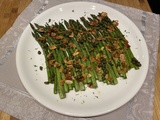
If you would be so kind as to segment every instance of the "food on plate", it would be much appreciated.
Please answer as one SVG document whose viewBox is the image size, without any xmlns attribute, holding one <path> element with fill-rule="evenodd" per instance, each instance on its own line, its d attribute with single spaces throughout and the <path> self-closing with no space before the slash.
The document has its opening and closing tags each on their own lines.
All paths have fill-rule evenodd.
<svg viewBox="0 0 160 120">
<path fill-rule="evenodd" d="M 54 94 L 59 94 L 61 99 L 65 98 L 67 93 L 72 90 L 79 91 L 85 91 L 86 88 L 98 88 L 97 81 L 105 83 L 109 85 L 116 85 L 118 82 L 117 78 L 121 77 L 125 79 L 127 78 L 127 72 L 133 68 L 137 70 L 141 67 L 141 63 L 136 59 L 131 50 L 128 42 L 118 27 L 118 20 L 111 20 L 108 16 L 106 12 L 102 12 L 97 15 L 92 14 L 88 17 L 80 17 L 80 20 L 72 20 L 74 19 L 65 20 L 62 22 L 55 22 L 50 25 L 47 23 L 43 26 L 36 23 L 30 24 L 33 31 L 32 34 L 35 39 L 41 47 L 45 58 L 48 80 L 44 83 L 47 84 L 54 83 Z"/>
</svg>

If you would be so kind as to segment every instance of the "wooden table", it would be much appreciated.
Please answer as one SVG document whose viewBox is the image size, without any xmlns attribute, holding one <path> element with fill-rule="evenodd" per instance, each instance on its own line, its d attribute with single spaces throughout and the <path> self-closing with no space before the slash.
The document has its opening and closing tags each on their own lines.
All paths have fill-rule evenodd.
<svg viewBox="0 0 160 120">
<path fill-rule="evenodd" d="M 28 5 L 32 0 L 0 0 L 0 9 L 1 7 L 0 14 L 0 38 L 4 35 L 7 30 L 11 27 L 17 17 Z M 160 120 L 160 46 L 159 44 L 158 59 L 158 65 L 156 79 L 155 87 L 154 102 L 154 107 L 153 120 Z M 147 11 L 151 12 L 151 9 L 147 1 L 147 0 L 112 0 L 105 0 L 107 1 L 119 4 L 136 8 Z M 16 120 L 18 119 L 8 114 L 1 111 L 0 112 L 0 120 Z"/>
</svg>

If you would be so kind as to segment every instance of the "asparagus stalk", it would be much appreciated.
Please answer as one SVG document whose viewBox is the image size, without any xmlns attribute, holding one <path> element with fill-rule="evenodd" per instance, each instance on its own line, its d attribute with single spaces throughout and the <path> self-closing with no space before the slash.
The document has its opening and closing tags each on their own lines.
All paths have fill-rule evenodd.
<svg viewBox="0 0 160 120">
<path fill-rule="evenodd" d="M 82 70 L 80 69 L 82 69 L 79 63 L 74 62 L 73 65 L 73 74 L 75 79 L 74 82 L 75 86 L 74 84 L 75 90 L 76 92 L 80 90 L 85 90 L 84 83 L 82 79 L 83 79 L 82 74 Z M 77 44 L 74 38 L 74 37 L 69 34 L 66 34 L 66 29 L 63 24 L 59 23 L 59 27 L 62 32 L 63 36 L 64 34 L 65 39 L 70 39 L 70 41 L 76 45 L 76 48 L 69 48 L 71 53 L 70 53 L 69 57 L 70 56 L 72 56 L 73 60 L 76 61 L 76 58 L 77 60 L 79 56 L 80 57 L 79 55 L 75 55 L 74 58 L 72 55 L 75 53 L 73 52 L 77 50 L 77 47 L 79 51 L 80 49 Z M 70 26 L 69 23 L 66 22 L 66 23 L 68 26 L 68 27 Z M 69 31 L 72 33 L 74 33 L 74 31 Z M 69 36 L 70 38 L 67 37 Z"/>
<path fill-rule="evenodd" d="M 46 65 L 47 66 L 49 65 L 47 58 L 47 56 L 49 53 L 45 48 L 49 47 L 47 45 L 47 44 L 42 41 L 39 40 L 40 36 L 41 37 L 38 33 L 37 29 L 35 28 L 33 24 L 30 24 L 31 27 L 33 31 L 32 34 L 35 39 L 39 44 L 42 49 L 43 53 L 45 57 Z M 50 83 L 54 81 L 52 78 L 51 72 L 50 69 L 46 67 L 48 79 L 49 84 Z M 54 75 L 54 74 L 53 73 L 53 75 Z"/>
<path fill-rule="evenodd" d="M 32 34 L 41 47 L 43 51 L 45 57 L 48 79 L 48 83 L 54 83 L 54 94 L 58 94 L 61 99 L 65 98 L 67 93 L 71 90 L 75 89 L 76 92 L 85 90 L 85 84 L 92 88 L 97 88 L 97 79 L 104 82 L 108 84 L 112 84 L 114 85 L 118 83 L 117 78 L 120 76 L 126 79 L 126 72 L 132 68 L 138 69 L 141 65 L 140 63 L 134 56 L 127 41 L 121 32 L 118 28 L 116 22 L 110 20 L 106 14 L 102 12 L 98 15 L 92 15 L 86 19 L 86 18 L 82 17 L 80 18 L 81 22 L 78 20 L 76 21 L 71 19 L 68 21 L 64 20 L 64 24 L 55 22 L 53 25 L 46 24 L 45 26 L 41 26 L 37 24 L 30 24 L 33 31 Z"/>
<path fill-rule="evenodd" d="M 88 44 L 87 39 L 85 36 L 83 36 L 84 32 L 86 32 L 86 31 L 81 25 L 80 26 L 78 22 L 73 20 L 69 20 L 69 23 L 73 26 L 74 26 L 75 29 L 79 31 L 75 31 L 74 29 L 73 33 L 74 32 L 76 38 L 75 38 L 77 41 L 76 37 L 77 39 L 79 37 L 83 37 L 83 40 L 84 41 L 85 41 L 82 47 L 82 44 L 80 49 L 80 46 L 79 48 L 85 56 L 88 55 L 86 56 L 91 56 L 92 55 L 89 51 L 91 48 L 92 47 Z M 90 79 L 91 79 L 92 87 L 95 88 L 97 87 L 97 81 L 96 83 L 97 75 L 95 71 L 95 69 L 93 69 L 95 67 L 94 62 L 93 64 L 89 58 L 87 62 L 86 62 L 88 66 L 90 66 L 92 69 L 93 70 L 88 71 L 91 76 Z M 80 32 L 81 29 L 82 35 L 79 34 Z M 82 40 L 81 38 L 80 42 Z"/>
<path fill-rule="evenodd" d="M 86 28 L 90 30 L 90 29 L 93 30 L 94 30 L 94 34 L 91 35 L 95 37 L 93 38 L 96 39 L 99 37 L 101 37 L 95 29 L 95 26 L 91 26 L 89 22 L 89 21 L 92 22 L 93 21 L 90 17 L 88 22 L 85 18 L 81 18 L 82 21 Z M 113 66 L 111 67 L 109 66 L 112 64 L 107 64 L 109 72 L 109 74 L 113 74 L 109 76 L 115 77 L 113 79 L 115 84 L 117 84 L 117 81 L 115 75 L 117 76 L 118 78 L 118 74 L 116 70 L 116 69 L 112 69 L 116 66 L 111 65 Z M 98 42 L 97 47 L 98 49 L 99 47 L 99 51 L 97 52 L 101 53 L 102 52 L 104 55 L 105 53 L 104 52 L 106 51 L 104 47 L 104 50 L 101 51 L 100 49 L 101 48 L 104 46 L 106 46 L 102 44 L 103 40 L 102 42 Z M 106 69 L 103 69 L 103 74 L 104 72 L 103 77 L 104 80 L 105 78 L 106 74 L 105 70 L 106 72 Z M 109 58 L 110 60 L 109 56 L 107 62 L 110 61 Z M 115 72 L 116 74 L 114 74 L 113 70 L 114 71 L 115 70 Z M 104 66 L 103 64 L 102 66 Z M 92 45 L 92 42 L 91 43 Z"/>
<path fill-rule="evenodd" d="M 125 58 L 126 60 L 125 62 L 126 64 L 123 69 L 122 64 L 119 58 L 114 62 L 116 63 L 118 67 L 117 70 L 125 71 L 121 73 L 120 72 L 120 76 L 124 78 L 126 78 L 126 71 L 122 70 L 125 68 L 126 70 L 126 66 L 128 66 L 127 69 L 128 69 L 127 72 L 130 68 L 130 63 L 127 53 L 126 55 L 126 50 L 123 48 L 125 47 L 120 44 L 120 40 L 118 40 L 118 41 L 113 39 L 117 38 L 117 34 L 115 34 L 115 31 L 119 31 L 119 30 L 118 28 L 114 30 L 113 27 L 113 24 L 111 20 L 106 17 L 108 16 L 103 16 L 103 18 L 100 14 L 99 17 L 102 17 L 101 21 L 102 25 L 101 23 L 99 27 L 103 29 L 103 32 L 100 33 L 104 36 L 105 35 L 110 35 L 112 38 L 112 42 L 119 42 L 120 49 L 116 50 L 119 51 L 123 50 L 123 53 L 121 54 L 125 54 Z M 93 19 L 99 20 L 100 21 L 97 16 L 93 15 L 91 15 Z M 107 28 L 111 27 L 110 29 L 112 28 L 113 30 L 111 31 L 110 31 L 106 29 L 103 28 L 105 28 L 109 27 Z M 104 19 L 105 17 L 105 21 L 104 23 Z M 113 68 L 115 69 L 114 66 Z"/>
<path fill-rule="evenodd" d="M 109 17 L 105 16 L 103 20 L 104 22 L 102 23 L 110 24 L 115 30 L 112 32 L 115 33 L 115 36 L 120 38 L 119 43 L 120 41 L 122 45 L 122 41 L 125 45 L 122 46 L 124 47 L 125 49 L 127 45 L 127 48 L 126 53 L 128 57 L 129 63 L 131 63 L 131 67 L 134 67 L 135 69 L 139 69 L 139 68 L 141 65 L 139 61 L 135 58 L 130 48 L 130 46 L 129 46 L 127 41 L 124 36 L 120 30 L 117 26 L 117 25 L 116 21 L 111 21 Z M 135 62 L 131 62 L 134 61 L 135 60 Z M 113 24 L 114 23 L 116 24 Z"/>
</svg>

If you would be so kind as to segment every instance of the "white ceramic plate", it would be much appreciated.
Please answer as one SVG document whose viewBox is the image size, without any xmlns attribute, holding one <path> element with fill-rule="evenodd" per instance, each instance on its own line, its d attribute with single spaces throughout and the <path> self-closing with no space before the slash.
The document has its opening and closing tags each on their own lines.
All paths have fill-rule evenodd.
<svg viewBox="0 0 160 120">
<path fill-rule="evenodd" d="M 43 25 L 50 19 L 57 21 L 62 21 L 63 18 L 67 20 L 71 18 L 74 19 L 78 19 L 82 16 L 89 16 L 89 14 L 96 14 L 103 11 L 107 12 L 109 17 L 113 20 L 118 20 L 120 29 L 125 35 L 128 40 L 132 50 L 136 58 L 142 63 L 142 67 L 138 70 L 133 69 L 127 73 L 128 79 L 124 80 L 120 79 L 118 84 L 114 86 L 101 83 L 98 83 L 98 89 L 88 89 L 83 92 L 75 92 L 73 91 L 69 93 L 65 99 L 61 100 L 58 95 L 53 94 L 53 85 L 45 85 L 43 81 L 47 81 L 47 76 L 45 68 L 45 63 L 43 55 L 40 55 L 36 52 L 42 51 L 39 45 L 34 39 L 31 34 L 31 29 L 29 25 L 25 29 L 19 41 L 17 49 L 16 58 L 17 69 L 21 80 L 24 86 L 29 93 L 40 103 L 50 109 L 63 114 L 71 116 L 85 117 L 101 115 L 112 111 L 120 107 L 126 103 L 132 98 L 134 97 L 141 87 L 144 82 L 148 70 L 148 66 L 149 60 L 147 47 L 144 39 L 141 33 L 134 23 L 130 20 L 124 15 L 114 9 L 107 6 L 95 3 L 87 2 L 72 2 L 70 3 L 62 4 L 51 8 L 44 12 L 34 19 L 31 23 L 37 23 Z M 40 70 L 38 66 L 42 66 L 45 70 Z"/>
</svg>

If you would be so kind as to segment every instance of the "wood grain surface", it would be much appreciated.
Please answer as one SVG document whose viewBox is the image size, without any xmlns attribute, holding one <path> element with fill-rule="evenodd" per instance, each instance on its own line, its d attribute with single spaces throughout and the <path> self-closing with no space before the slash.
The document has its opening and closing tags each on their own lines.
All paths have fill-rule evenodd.
<svg viewBox="0 0 160 120">
<path fill-rule="evenodd" d="M 0 0 L 0 38 L 4 35 L 7 30 L 11 27 L 15 20 L 18 16 L 29 4 L 32 0 Z M 154 107 L 153 120 L 160 120 L 160 45 L 159 43 L 158 58 L 158 65 L 156 77 L 155 89 L 154 98 Z M 151 9 L 147 1 L 148 0 L 105 0 L 110 2 L 119 4 L 136 8 L 147 11 L 151 12 Z M 14 117 L 9 115 L 10 114 L 5 113 L 2 111 L 0 111 L 0 120 L 18 120 L 18 119 Z"/>
</svg>

